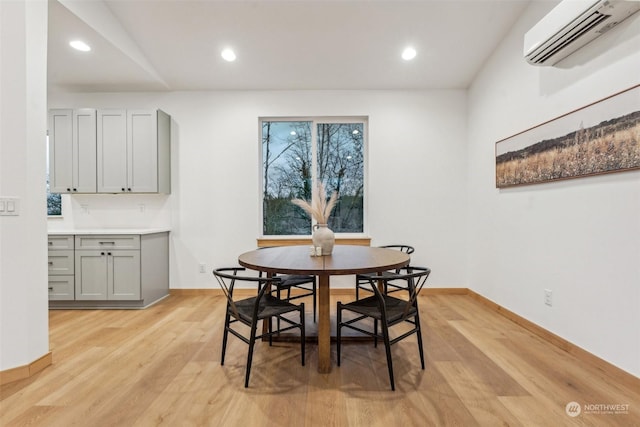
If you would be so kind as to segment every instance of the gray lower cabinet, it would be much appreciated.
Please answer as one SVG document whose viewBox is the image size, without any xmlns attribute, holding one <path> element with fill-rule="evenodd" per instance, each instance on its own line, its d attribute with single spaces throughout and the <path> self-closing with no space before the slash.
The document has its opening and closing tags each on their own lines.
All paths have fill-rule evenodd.
<svg viewBox="0 0 640 427">
<path fill-rule="evenodd" d="M 50 298 L 50 308 L 137 308 L 146 306 L 168 295 L 169 289 L 169 273 L 168 269 L 169 253 L 168 232 L 138 235 L 75 235 L 73 241 L 74 248 L 71 252 L 72 275 L 59 277 L 69 277 L 73 280 L 65 285 L 61 280 L 52 286 L 51 269 L 60 266 L 58 271 L 62 272 L 63 261 L 50 257 L 50 295 L 51 287 L 65 289 L 72 294 L 71 298 Z M 61 253 L 66 251 L 57 250 Z"/>
<path fill-rule="evenodd" d="M 70 235 L 62 236 L 49 236 L 48 245 L 48 293 L 50 301 L 73 301 L 75 297 L 74 266 L 74 238 Z"/>
<path fill-rule="evenodd" d="M 77 250 L 75 256 L 76 300 L 139 300 L 141 295 L 140 268 L 140 250 Z"/>
<path fill-rule="evenodd" d="M 49 276 L 48 284 L 49 286 L 49 301 L 72 301 L 75 299 L 74 286 L 74 276 L 57 276 Z"/>
</svg>

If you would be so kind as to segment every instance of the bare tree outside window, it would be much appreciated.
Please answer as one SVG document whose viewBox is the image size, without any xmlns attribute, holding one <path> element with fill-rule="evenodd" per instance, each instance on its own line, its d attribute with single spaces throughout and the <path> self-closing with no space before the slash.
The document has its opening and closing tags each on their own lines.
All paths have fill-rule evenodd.
<svg viewBox="0 0 640 427">
<path fill-rule="evenodd" d="M 298 209 L 289 202 L 295 198 L 310 199 L 312 180 L 311 173 L 312 165 L 311 122 L 288 122 L 266 121 L 262 123 L 263 197 L 263 234 L 268 235 L 290 235 L 308 234 L 311 226 L 308 216 L 301 214 Z"/>
<path fill-rule="evenodd" d="M 46 183 L 47 205 L 47 214 L 50 216 L 59 216 L 62 214 L 62 210 L 61 195 L 57 193 L 51 193 L 50 190 L 49 162 L 49 139 L 47 135 L 46 140 L 46 150 L 47 154 L 46 165 Z"/>
<path fill-rule="evenodd" d="M 363 232 L 363 210 L 364 168 L 363 145 L 363 123 L 318 123 L 317 127 L 318 141 L 318 178 L 326 184 L 327 194 L 331 194 L 335 191 L 339 194 L 340 198 L 329 220 L 329 227 L 335 232 Z"/>
<path fill-rule="evenodd" d="M 340 199 L 329 220 L 329 226 L 337 233 L 356 233 L 363 232 L 364 166 L 364 120 L 337 122 L 263 120 L 261 124 L 262 132 L 262 155 L 263 235 L 311 235 L 311 218 L 298 207 L 290 203 L 295 198 L 310 200 L 313 193 L 312 183 L 319 179 L 325 184 L 328 196 L 337 190 Z"/>
<path fill-rule="evenodd" d="M 57 193 L 51 193 L 49 190 L 50 186 L 48 176 L 47 178 L 47 213 L 50 217 L 52 215 L 57 216 L 61 215 L 61 195 Z"/>
</svg>

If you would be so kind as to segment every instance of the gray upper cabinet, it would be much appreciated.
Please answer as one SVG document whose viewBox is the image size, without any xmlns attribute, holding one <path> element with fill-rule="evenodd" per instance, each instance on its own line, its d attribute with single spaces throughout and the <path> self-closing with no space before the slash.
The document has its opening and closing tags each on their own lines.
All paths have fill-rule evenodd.
<svg viewBox="0 0 640 427">
<path fill-rule="evenodd" d="M 51 109 L 49 113 L 49 133 L 50 189 L 52 193 L 170 193 L 170 143 L 171 137 L 170 116 L 160 110 L 139 110 Z"/>
<path fill-rule="evenodd" d="M 97 110 L 97 193 L 170 193 L 170 116 L 160 110 Z"/>
<path fill-rule="evenodd" d="M 97 163 L 98 185 L 98 192 L 103 193 L 117 193 L 126 192 L 128 187 L 127 176 L 127 143 L 126 110 L 99 110 L 97 114 L 97 136 L 98 156 Z"/>
<path fill-rule="evenodd" d="M 50 192 L 55 193 L 95 193 L 97 188 L 96 183 L 96 109 L 55 109 L 49 111 L 49 124 Z"/>
</svg>

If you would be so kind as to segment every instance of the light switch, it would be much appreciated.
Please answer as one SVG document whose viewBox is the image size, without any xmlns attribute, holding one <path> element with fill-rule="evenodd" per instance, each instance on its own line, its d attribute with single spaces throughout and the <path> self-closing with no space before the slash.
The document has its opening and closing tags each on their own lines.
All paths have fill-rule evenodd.
<svg viewBox="0 0 640 427">
<path fill-rule="evenodd" d="M 5 197 L 0 199 L 0 216 L 15 216 L 19 215 L 19 198 L 9 198 Z"/>
</svg>

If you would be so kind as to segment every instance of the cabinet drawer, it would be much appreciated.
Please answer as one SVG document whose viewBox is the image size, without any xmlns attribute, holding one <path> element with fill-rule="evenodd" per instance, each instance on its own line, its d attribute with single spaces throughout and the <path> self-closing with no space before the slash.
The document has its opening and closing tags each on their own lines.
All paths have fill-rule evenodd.
<svg viewBox="0 0 640 427">
<path fill-rule="evenodd" d="M 74 275 L 74 250 L 50 250 L 48 253 L 48 275 Z"/>
<path fill-rule="evenodd" d="M 59 250 L 74 249 L 74 235 L 48 235 L 48 249 L 52 250 Z"/>
<path fill-rule="evenodd" d="M 76 250 L 99 250 L 122 249 L 140 249 L 140 235 L 77 235 L 75 238 L 75 246 Z"/>
<path fill-rule="evenodd" d="M 48 290 L 49 300 L 75 300 L 74 290 L 75 286 L 74 281 L 74 276 L 50 276 L 48 282 Z"/>
</svg>

